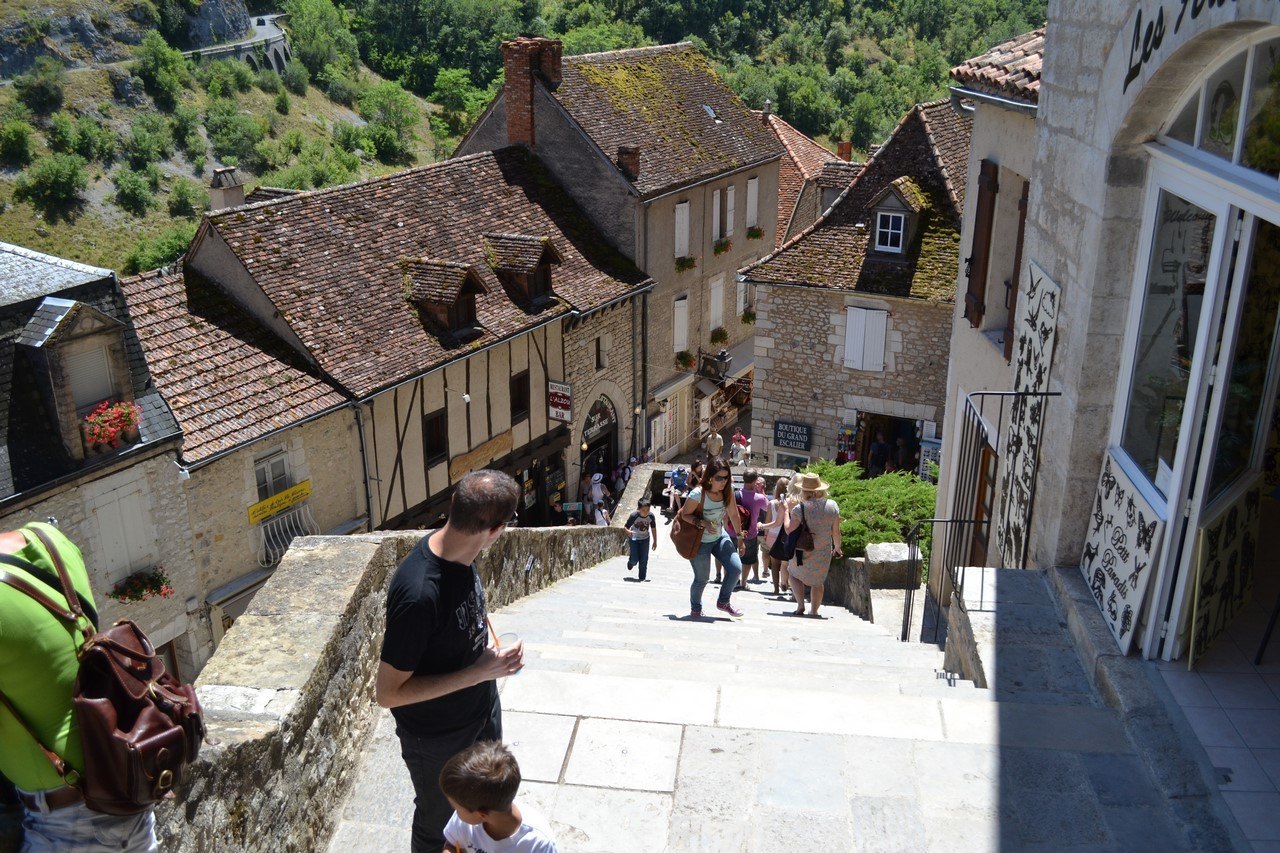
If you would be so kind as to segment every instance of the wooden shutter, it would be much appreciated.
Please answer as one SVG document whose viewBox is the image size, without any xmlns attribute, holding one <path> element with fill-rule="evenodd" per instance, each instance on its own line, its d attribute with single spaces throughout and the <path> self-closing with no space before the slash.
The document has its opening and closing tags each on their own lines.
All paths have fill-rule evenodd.
<svg viewBox="0 0 1280 853">
<path fill-rule="evenodd" d="M 846 368 L 859 370 L 863 369 L 863 343 L 865 336 L 866 318 L 867 310 L 850 306 L 847 310 L 846 324 L 845 355 L 844 362 Z"/>
<path fill-rule="evenodd" d="M 736 305 L 736 315 L 740 317 L 744 313 L 747 303 L 747 283 L 740 280 L 736 282 L 737 287 L 735 307 Z"/>
<path fill-rule="evenodd" d="M 114 396 L 114 390 L 106 347 L 99 346 L 69 355 L 64 360 L 64 370 L 69 380 L 75 405 L 79 410 Z"/>
<path fill-rule="evenodd" d="M 710 279 L 709 290 L 709 305 L 708 316 L 710 330 L 724 325 L 724 274 L 719 274 Z"/>
<path fill-rule="evenodd" d="M 985 309 L 986 284 L 995 205 L 998 189 L 998 164 L 985 158 L 981 163 L 979 181 L 979 191 L 977 200 L 970 256 L 966 260 L 966 272 L 968 283 L 965 299 L 964 316 L 973 328 L 980 328 Z"/>
<path fill-rule="evenodd" d="M 754 227 L 758 226 L 758 200 L 759 190 L 757 177 L 752 177 L 747 182 L 747 192 L 746 203 L 747 207 L 746 216 L 746 223 L 747 227 Z"/>
<path fill-rule="evenodd" d="M 1029 193 L 1029 182 L 1024 180 L 1018 207 L 1019 216 L 1012 276 L 1008 285 L 1006 301 L 1008 312 L 1004 333 L 1004 359 L 1011 361 L 1013 350 L 1016 320 L 1017 300 L 1024 241 L 1025 225 Z"/>
<path fill-rule="evenodd" d="M 862 369 L 869 371 L 883 372 L 885 360 L 884 356 L 887 324 L 887 311 L 867 310 L 866 314 L 863 344 Z"/>
<path fill-rule="evenodd" d="M 676 257 L 686 257 L 689 253 L 689 203 L 685 201 L 677 204 L 675 208 L 674 235 L 674 253 Z"/>
<path fill-rule="evenodd" d="M 729 185 L 726 190 L 725 228 L 724 233 L 726 237 L 731 237 L 734 232 L 735 208 L 735 186 Z"/>
<path fill-rule="evenodd" d="M 673 328 L 673 348 L 676 353 L 688 349 L 688 296 L 681 296 L 674 301 Z"/>
<path fill-rule="evenodd" d="M 721 225 L 721 190 L 713 190 L 712 195 L 713 202 L 712 209 L 712 239 L 718 239 L 722 236 Z"/>
</svg>

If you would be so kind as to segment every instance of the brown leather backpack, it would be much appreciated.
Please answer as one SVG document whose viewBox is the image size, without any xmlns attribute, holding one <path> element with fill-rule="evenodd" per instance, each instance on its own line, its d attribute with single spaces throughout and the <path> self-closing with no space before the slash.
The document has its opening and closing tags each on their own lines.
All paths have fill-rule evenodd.
<svg viewBox="0 0 1280 853">
<path fill-rule="evenodd" d="M 111 815 L 127 815 L 139 813 L 170 794 L 185 768 L 196 756 L 205 735 L 200 705 L 193 689 L 168 673 L 144 632 L 130 620 L 120 620 L 104 632 L 96 632 L 95 617 L 90 619 L 57 550 L 46 535 L 33 526 L 29 528 L 39 538 L 53 560 L 67 605 L 62 606 L 25 579 L 0 569 L 0 582 L 18 589 L 82 633 L 84 639 L 76 651 L 80 666 L 73 692 L 73 708 L 82 744 L 84 766 L 76 769 L 46 746 L 1 692 L 0 702 L 29 732 L 67 785 L 79 788 L 89 809 Z M 17 566 L 37 577 L 49 576 L 45 570 L 10 555 L 0 555 L 0 561 Z"/>
</svg>

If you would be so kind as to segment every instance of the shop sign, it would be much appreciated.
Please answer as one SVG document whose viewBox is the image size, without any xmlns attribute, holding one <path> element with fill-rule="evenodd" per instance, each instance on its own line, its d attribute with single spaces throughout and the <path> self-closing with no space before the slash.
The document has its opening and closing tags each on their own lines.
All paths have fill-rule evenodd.
<svg viewBox="0 0 1280 853">
<path fill-rule="evenodd" d="M 812 426 L 808 424 L 791 422 L 775 421 L 774 432 L 774 445 L 778 448 L 807 451 L 811 449 L 812 436 L 811 434 Z"/>
<path fill-rule="evenodd" d="M 615 411 L 608 398 L 602 395 L 592 406 L 588 413 L 583 432 L 584 440 L 590 442 L 597 438 L 615 425 L 616 421 Z"/>
<path fill-rule="evenodd" d="M 248 509 L 249 524 L 255 525 L 307 499 L 311 493 L 311 481 L 307 479 L 292 487 L 269 497 L 252 505 Z"/>
<path fill-rule="evenodd" d="M 570 383 L 547 381 L 547 396 L 549 416 L 550 420 L 572 423 L 572 387 Z"/>
<path fill-rule="evenodd" d="M 1129 87 L 1160 54 L 1166 39 L 1181 33 L 1183 29 L 1198 30 L 1215 24 L 1210 16 L 1217 8 L 1226 5 L 1226 0 L 1164 0 L 1156 3 L 1139 5 L 1128 24 L 1120 30 L 1120 46 L 1124 48 L 1127 59 L 1125 65 L 1122 92 L 1127 92 Z M 1205 24 L 1191 26 L 1203 16 L 1206 20 Z M 1178 42 L 1183 43 L 1190 36 L 1183 36 Z"/>
</svg>

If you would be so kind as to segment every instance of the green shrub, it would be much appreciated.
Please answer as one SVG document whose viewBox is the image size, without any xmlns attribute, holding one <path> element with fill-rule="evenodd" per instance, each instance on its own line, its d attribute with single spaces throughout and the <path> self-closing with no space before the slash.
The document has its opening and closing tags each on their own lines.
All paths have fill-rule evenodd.
<svg viewBox="0 0 1280 853">
<path fill-rule="evenodd" d="M 193 217 L 198 216 L 209 207 L 209 196 L 194 182 L 185 178 L 178 178 L 170 192 L 167 205 L 169 215 L 175 217 Z"/>
<path fill-rule="evenodd" d="M 154 203 L 153 192 L 146 176 L 129 168 L 119 168 L 113 180 L 115 187 L 114 199 L 116 204 L 124 210 L 137 216 L 143 216 Z"/>
<path fill-rule="evenodd" d="M 135 244 L 126 257 L 123 267 L 123 272 L 130 275 L 164 266 L 174 261 L 186 252 L 195 233 L 196 223 L 181 223 L 153 238 L 142 238 Z"/>
<path fill-rule="evenodd" d="M 39 56 L 32 69 L 16 78 L 13 83 L 14 88 L 20 101 L 37 113 L 46 114 L 57 111 L 63 105 L 63 85 L 66 72 L 64 66 L 53 57 Z"/>
<path fill-rule="evenodd" d="M 280 75 L 275 71 L 271 69 L 264 69 L 257 74 L 255 82 L 259 89 L 270 94 L 275 94 L 280 92 L 283 86 Z"/>
<path fill-rule="evenodd" d="M 135 55 L 135 61 L 130 68 L 130 72 L 142 79 L 146 89 L 161 109 L 170 110 L 176 106 L 182 90 L 190 80 L 190 66 L 181 52 L 169 46 L 159 32 L 150 29 L 144 38 Z"/>
<path fill-rule="evenodd" d="M 202 176 L 205 170 L 207 162 L 206 156 L 204 154 L 200 154 L 192 159 L 192 170 L 195 175 Z"/>
<path fill-rule="evenodd" d="M 75 151 L 77 139 L 77 131 L 75 122 L 70 115 L 64 112 L 58 112 L 50 118 L 49 126 L 46 136 L 50 149 L 56 152 L 66 153 Z"/>
<path fill-rule="evenodd" d="M 32 203 L 38 209 L 46 213 L 56 212 L 78 201 L 88 182 L 84 159 L 74 154 L 56 153 L 42 159 L 39 163 L 25 171 L 18 179 L 14 194 L 15 199 Z"/>
<path fill-rule="evenodd" d="M 122 140 L 121 150 L 132 167 L 136 169 L 144 168 L 148 164 L 168 159 L 173 154 L 173 137 L 169 123 L 163 116 L 155 113 L 143 113 L 135 118 L 131 126 L 129 135 Z"/>
<path fill-rule="evenodd" d="M 398 83 L 393 81 L 384 81 L 364 91 L 360 99 L 359 113 L 368 122 L 365 135 L 371 142 L 379 159 L 385 162 L 402 162 L 412 159 L 411 152 L 413 143 L 417 140 L 414 129 L 421 117 L 411 95 Z"/>
<path fill-rule="evenodd" d="M 349 182 L 357 177 L 359 159 L 354 155 L 335 147 L 327 146 L 322 142 L 316 141 L 305 146 L 300 153 L 296 163 L 264 176 L 263 181 L 267 185 L 299 189 L 321 188 Z"/>
<path fill-rule="evenodd" d="M 348 28 L 346 16 L 331 0 L 284 0 L 284 11 L 289 15 L 288 20 L 292 48 L 298 58 L 314 75 L 332 64 L 344 70 L 355 68 L 359 60 L 359 50 L 356 38 Z"/>
<path fill-rule="evenodd" d="M 332 100 L 346 106 L 354 106 L 360 98 L 362 90 L 361 84 L 343 69 L 335 65 L 327 65 L 317 77 L 318 81 L 328 97 Z"/>
<path fill-rule="evenodd" d="M 112 132 L 88 116 L 81 116 L 76 122 L 75 152 L 88 162 L 99 162 L 107 164 L 113 160 L 116 152 L 116 139 Z"/>
<path fill-rule="evenodd" d="M 291 59 L 286 64 L 282 77 L 282 82 L 287 89 L 297 95 L 304 96 L 310 81 L 310 75 L 305 65 L 297 59 Z"/>
<path fill-rule="evenodd" d="M 31 162 L 35 155 L 35 137 L 34 130 L 30 124 L 22 119 L 10 118 L 0 123 L 0 160 L 11 165 L 24 166 Z"/>
<path fill-rule="evenodd" d="M 253 71 L 246 62 L 237 60 L 218 60 L 200 65 L 199 76 L 207 93 L 212 97 L 228 97 L 237 92 L 249 92 L 253 87 L 256 79 Z"/>
<path fill-rule="evenodd" d="M 334 143 L 340 148 L 350 153 L 360 149 L 368 151 L 371 147 L 364 135 L 364 130 L 348 122 L 338 121 L 333 124 L 332 134 Z"/>
<path fill-rule="evenodd" d="M 282 115 L 289 114 L 291 105 L 289 97 L 286 92 L 282 91 L 275 96 L 274 105 L 277 112 Z"/>
<path fill-rule="evenodd" d="M 235 103 L 226 99 L 217 99 L 210 104 L 206 113 L 206 128 L 215 154 L 228 165 L 240 165 L 251 167 L 254 161 L 256 145 L 266 136 L 266 123 L 251 115 L 240 113 Z"/>
<path fill-rule="evenodd" d="M 199 114 L 193 106 L 186 104 L 179 104 L 174 110 L 171 117 L 172 123 L 172 135 L 177 147 L 190 156 L 204 152 L 204 143 L 199 134 L 200 122 Z"/>
<path fill-rule="evenodd" d="M 867 544 L 885 542 L 903 542 L 914 523 L 934 516 L 937 487 L 908 473 L 902 472 L 861 480 L 861 468 L 855 463 L 839 465 L 827 460 L 821 460 L 806 469 L 817 473 L 831 486 L 828 495 L 840 507 L 842 540 L 842 550 L 847 557 L 864 556 Z M 927 524 L 922 530 L 921 548 L 927 554 L 931 531 Z"/>
</svg>

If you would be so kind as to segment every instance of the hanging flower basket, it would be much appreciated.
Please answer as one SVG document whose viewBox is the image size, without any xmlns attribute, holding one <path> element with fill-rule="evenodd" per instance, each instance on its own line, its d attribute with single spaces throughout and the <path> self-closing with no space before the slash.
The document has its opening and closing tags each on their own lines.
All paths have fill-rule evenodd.
<svg viewBox="0 0 1280 853">
<path fill-rule="evenodd" d="M 685 369 L 689 369 L 693 367 L 694 363 L 694 356 L 689 350 L 683 350 L 675 353 L 675 362 L 678 367 Z"/>
<path fill-rule="evenodd" d="M 732 247 L 732 241 L 728 238 L 723 238 L 716 241 L 713 246 L 713 251 L 716 256 L 721 255 L 729 251 Z"/>
<path fill-rule="evenodd" d="M 176 594 L 169 577 L 161 564 L 151 568 L 135 573 L 117 583 L 108 595 L 112 598 L 122 602 L 142 602 L 154 597 L 168 598 Z"/>
<path fill-rule="evenodd" d="M 104 401 L 88 414 L 82 422 L 82 436 L 86 444 L 99 452 L 104 448 L 116 448 L 122 443 L 131 443 L 139 439 L 138 426 L 141 414 L 140 406 L 128 401 L 115 402 Z"/>
<path fill-rule="evenodd" d="M 727 330 L 722 325 L 712 330 L 710 334 L 710 341 L 714 346 L 728 341 L 729 337 Z"/>
<path fill-rule="evenodd" d="M 758 226 L 751 226 L 747 228 L 746 235 L 749 240 L 762 239 L 764 235 L 763 229 Z"/>
<path fill-rule="evenodd" d="M 675 258 L 675 268 L 677 272 L 682 272 L 693 269 L 697 266 L 696 258 L 689 256 L 684 256 Z"/>
</svg>

